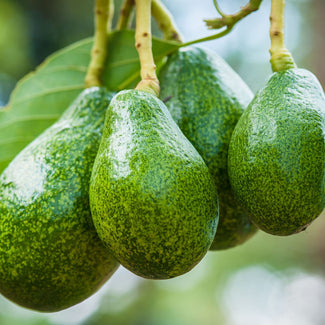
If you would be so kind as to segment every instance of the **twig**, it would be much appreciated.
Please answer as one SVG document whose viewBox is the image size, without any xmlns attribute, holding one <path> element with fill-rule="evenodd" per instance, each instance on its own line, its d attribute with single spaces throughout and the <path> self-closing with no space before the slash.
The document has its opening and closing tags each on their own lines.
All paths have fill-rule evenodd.
<svg viewBox="0 0 325 325">
<path fill-rule="evenodd" d="M 154 18 L 157 22 L 159 27 L 163 34 L 164 39 L 169 40 L 180 42 L 182 41 L 180 32 L 179 32 L 177 27 L 171 14 L 164 4 L 159 0 L 152 0 L 151 9 L 151 13 Z M 129 27 L 135 2 L 135 0 L 124 0 L 120 13 L 120 16 L 116 28 L 119 30 L 125 29 Z"/>
<path fill-rule="evenodd" d="M 121 7 L 119 19 L 116 28 L 117 30 L 121 30 L 125 29 L 129 27 L 135 3 L 135 0 L 125 0 Z"/>
<path fill-rule="evenodd" d="M 151 0 L 136 0 L 136 33 L 135 37 L 136 41 L 136 48 L 138 52 L 140 60 L 141 68 L 141 80 L 135 89 L 146 91 L 158 96 L 160 91 L 159 83 L 158 79 L 156 75 L 156 66 L 154 62 L 152 51 L 152 45 L 151 22 Z"/>
<path fill-rule="evenodd" d="M 107 52 L 107 30 L 109 14 L 110 2 L 111 0 L 96 0 L 95 5 L 95 31 L 94 42 L 91 54 L 91 59 L 85 79 L 85 87 L 88 88 L 94 86 L 101 86 L 102 84 L 100 79 L 104 66 L 106 58 Z"/>
<path fill-rule="evenodd" d="M 152 4 L 151 11 L 154 18 L 157 22 L 159 27 L 163 34 L 164 39 L 173 41 L 182 42 L 182 38 L 180 33 L 171 14 L 164 4 L 159 0 L 152 0 Z"/>
<path fill-rule="evenodd" d="M 225 14 L 221 11 L 219 6 L 217 2 L 217 0 L 214 0 L 214 4 L 216 8 L 216 9 L 221 16 L 221 18 L 211 19 L 204 20 L 209 29 L 219 29 L 223 27 L 231 28 L 237 23 L 244 18 L 253 12 L 258 10 L 262 1 L 263 0 L 250 0 L 250 2 L 241 8 L 241 10 L 234 14 L 229 15 Z"/>
<path fill-rule="evenodd" d="M 270 25 L 270 32 L 271 46 L 270 51 L 271 57 L 270 61 L 274 72 L 296 67 L 294 60 L 291 54 L 288 50 L 285 45 L 284 38 L 284 16 L 285 0 L 272 0 L 271 6 Z"/>
</svg>

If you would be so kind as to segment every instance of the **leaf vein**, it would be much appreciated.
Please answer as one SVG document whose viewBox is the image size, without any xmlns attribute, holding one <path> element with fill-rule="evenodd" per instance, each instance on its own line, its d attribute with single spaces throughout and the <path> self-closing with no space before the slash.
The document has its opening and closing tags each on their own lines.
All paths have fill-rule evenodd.
<svg viewBox="0 0 325 325">
<path fill-rule="evenodd" d="M 13 102 L 14 103 L 9 103 L 9 107 L 14 104 L 15 105 L 22 103 L 20 102 L 25 102 L 36 98 L 39 97 L 41 97 L 45 95 L 53 94 L 59 92 L 65 92 L 73 90 L 83 89 L 84 87 L 83 83 L 82 85 L 78 85 L 66 87 L 51 88 L 47 91 L 44 91 L 40 93 L 37 93 L 31 96 L 27 96 Z"/>
<path fill-rule="evenodd" d="M 0 120 L 0 130 L 2 129 L 18 122 L 32 121 L 51 120 L 55 120 L 61 115 L 59 114 L 55 114 L 51 115 L 41 115 L 27 116 L 9 121 L 2 124 Z"/>
</svg>

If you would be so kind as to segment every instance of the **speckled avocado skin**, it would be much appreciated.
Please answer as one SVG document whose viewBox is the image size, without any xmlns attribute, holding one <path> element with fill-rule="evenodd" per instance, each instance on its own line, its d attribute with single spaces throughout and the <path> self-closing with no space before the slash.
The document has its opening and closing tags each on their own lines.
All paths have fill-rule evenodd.
<svg viewBox="0 0 325 325">
<path fill-rule="evenodd" d="M 119 93 L 114 97 L 108 109 L 101 144 L 95 161 L 90 184 L 90 204 L 95 227 L 100 237 L 113 253 L 119 262 L 129 270 L 142 277 L 156 279 L 172 278 L 190 270 L 203 258 L 211 244 L 216 230 L 218 219 L 218 210 L 217 193 L 212 178 L 204 161 L 176 125 L 166 107 L 159 99 L 148 93 L 136 90 L 127 90 Z"/>
<path fill-rule="evenodd" d="M 234 128 L 240 116 L 254 96 L 246 84 L 228 64 L 214 52 L 202 48 L 188 47 L 170 56 L 160 74 L 161 94 L 160 98 L 164 101 L 172 116 L 188 140 L 193 144 L 206 163 L 218 187 L 220 219 L 215 238 L 209 250 L 219 250 L 234 247 L 248 240 L 257 230 L 234 198 L 231 189 L 227 173 L 227 157 L 229 141 Z"/>
<path fill-rule="evenodd" d="M 235 194 L 247 210 L 254 223 L 261 229 L 271 234 L 278 235 L 288 235 L 296 233 L 306 228 L 323 210 L 325 202 L 325 184 L 324 180 L 325 154 L 325 99 L 323 89 L 314 75 L 306 70 L 302 69 L 291 69 L 274 73 L 269 80 L 264 88 L 257 93 L 254 99 L 240 119 L 234 131 L 230 142 L 228 167 L 230 180 Z"/>
<path fill-rule="evenodd" d="M 84 91 L 67 110 L 59 120 L 36 139 L 19 154 L 5 170 L 0 178 L 0 292 L 14 302 L 22 306 L 40 311 L 51 312 L 61 310 L 80 302 L 95 292 L 114 272 L 119 265 L 100 241 L 92 223 L 89 206 L 88 189 L 92 166 L 97 152 L 103 127 L 105 111 L 112 97 L 111 93 L 101 88 L 94 87 Z"/>
</svg>

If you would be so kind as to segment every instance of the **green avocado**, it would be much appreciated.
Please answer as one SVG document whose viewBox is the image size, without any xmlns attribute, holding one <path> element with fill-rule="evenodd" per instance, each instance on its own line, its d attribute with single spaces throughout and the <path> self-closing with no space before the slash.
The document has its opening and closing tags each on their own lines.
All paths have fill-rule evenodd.
<svg viewBox="0 0 325 325">
<path fill-rule="evenodd" d="M 325 99 L 323 90 L 315 75 L 303 69 L 295 68 L 274 73 L 270 78 L 264 88 L 259 91 L 240 119 L 233 133 L 230 143 L 229 152 L 228 169 L 230 181 L 235 194 L 238 199 L 247 210 L 253 222 L 261 229 L 271 234 L 283 236 L 297 233 L 306 228 L 324 209 L 325 201 L 325 184 L 324 180 L 325 154 Z"/>
<path fill-rule="evenodd" d="M 52 312 L 64 309 L 82 301 L 99 289 L 118 267 L 118 263 L 100 241 L 92 223 L 89 205 L 88 189 L 92 166 L 97 152 L 104 123 L 105 111 L 112 97 L 111 93 L 101 88 L 94 87 L 84 91 L 66 111 L 59 120 L 38 137 L 19 154 L 4 171 L 0 177 L 0 293 L 19 305 L 39 311 Z"/>
<path fill-rule="evenodd" d="M 218 250 L 230 248 L 240 244 L 249 239 L 257 230 L 234 198 L 231 189 L 227 173 L 227 158 L 229 141 L 234 128 L 243 111 L 252 99 L 253 95 L 249 88 L 233 69 L 221 58 L 213 52 L 202 48 L 187 47 L 170 56 L 160 74 L 161 96 L 174 119 L 184 134 L 197 150 L 205 161 L 216 183 L 218 189 L 220 218 L 218 228 L 210 250 Z"/>
<path fill-rule="evenodd" d="M 133 90 L 125 90 L 117 94 L 112 100 L 107 112 L 103 134 L 98 153 L 95 161 L 90 183 L 90 204 L 95 227 L 100 237 L 121 264 L 134 273 L 145 278 L 158 279 L 172 278 L 189 271 L 204 257 L 212 242 L 218 222 L 218 207 L 217 192 L 208 169 L 203 160 L 194 148 L 181 132 L 163 103 L 156 97 L 143 91 Z"/>
</svg>

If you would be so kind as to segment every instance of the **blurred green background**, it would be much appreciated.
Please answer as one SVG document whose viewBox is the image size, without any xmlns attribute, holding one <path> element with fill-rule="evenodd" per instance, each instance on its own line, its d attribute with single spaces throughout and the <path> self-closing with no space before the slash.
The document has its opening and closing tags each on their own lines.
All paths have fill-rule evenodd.
<svg viewBox="0 0 325 325">
<path fill-rule="evenodd" d="M 121 267 L 99 292 L 79 305 L 58 313 L 44 314 L 33 312 L 16 306 L 4 298 L 0 297 L 0 325 L 51 325 L 129 325 L 216 325 L 325 325 L 325 310 L 322 305 L 325 300 L 325 216 L 321 216 L 303 233 L 285 238 L 271 236 L 261 232 L 242 246 L 223 252 L 209 252 L 200 264 L 188 274 L 172 280 L 156 281 L 144 280 L 132 274 Z M 92 1 L 0 0 L 0 104 L 5 105 L 16 82 L 39 64 L 51 53 L 79 39 L 90 36 L 93 32 Z M 238 24 L 231 34 L 222 39 L 202 44 L 217 51 L 233 66 L 254 91 L 261 87 L 271 73 L 268 50 L 270 44 L 268 36 L 270 0 L 264 0 L 259 11 Z M 323 17 L 325 10 L 325 0 L 287 0 L 286 25 L 287 46 L 292 51 L 299 66 L 310 69 L 325 86 L 325 22 Z M 165 4 L 170 8 L 186 41 L 212 34 L 204 27 L 203 18 L 212 18 L 217 15 L 212 0 L 195 1 L 191 0 L 164 0 Z M 220 5 L 225 12 L 234 12 L 247 2 L 242 0 L 219 0 Z M 116 1 L 117 12 L 120 1 Z M 154 32 L 159 35 L 155 25 Z"/>
</svg>

